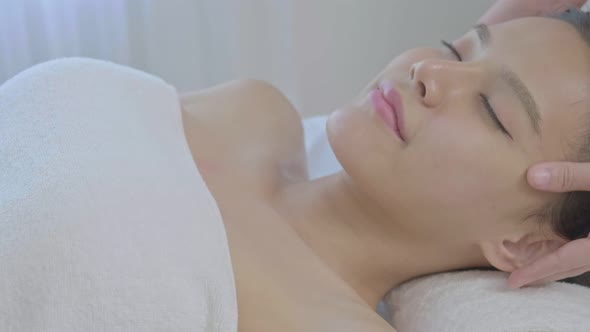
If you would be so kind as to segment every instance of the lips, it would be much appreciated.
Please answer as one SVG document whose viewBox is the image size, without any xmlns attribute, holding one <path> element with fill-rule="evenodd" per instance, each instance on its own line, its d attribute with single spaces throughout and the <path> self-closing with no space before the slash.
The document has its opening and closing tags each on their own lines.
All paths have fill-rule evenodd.
<svg viewBox="0 0 590 332">
<path fill-rule="evenodd" d="M 405 142 L 405 137 L 403 129 L 403 108 L 401 96 L 398 91 L 394 88 L 392 84 L 388 82 L 384 82 L 379 88 L 374 90 L 369 93 L 369 98 L 371 101 L 376 112 L 388 126 L 396 135 L 399 139 Z"/>
</svg>

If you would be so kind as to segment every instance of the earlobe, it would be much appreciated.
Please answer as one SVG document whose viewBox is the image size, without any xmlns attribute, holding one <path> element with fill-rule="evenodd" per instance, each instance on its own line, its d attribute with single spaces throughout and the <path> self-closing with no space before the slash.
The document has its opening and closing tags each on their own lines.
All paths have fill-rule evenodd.
<svg viewBox="0 0 590 332">
<path fill-rule="evenodd" d="M 556 237 L 549 238 L 529 233 L 524 235 L 514 234 L 510 236 L 500 238 L 496 240 L 487 240 L 480 243 L 483 254 L 490 264 L 501 271 L 511 272 L 521 267 L 531 263 L 543 256 L 555 251 L 566 243 L 566 241 Z"/>
<path fill-rule="evenodd" d="M 480 244 L 482 251 L 483 255 L 492 266 L 501 271 L 510 272 L 518 268 L 517 259 L 514 255 L 513 252 L 507 249 L 502 240 L 486 240 Z"/>
</svg>

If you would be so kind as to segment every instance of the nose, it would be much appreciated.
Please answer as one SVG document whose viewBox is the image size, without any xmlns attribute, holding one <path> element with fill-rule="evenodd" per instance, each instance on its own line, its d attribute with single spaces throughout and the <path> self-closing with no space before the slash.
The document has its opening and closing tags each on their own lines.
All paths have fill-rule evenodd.
<svg viewBox="0 0 590 332">
<path fill-rule="evenodd" d="M 456 95 L 455 92 L 474 89 L 477 84 L 477 71 L 474 66 L 466 63 L 437 59 L 428 59 L 413 64 L 410 69 L 410 77 L 413 89 L 415 89 L 417 94 L 425 106 L 430 107 L 436 107 L 445 101 L 451 94 Z"/>
</svg>

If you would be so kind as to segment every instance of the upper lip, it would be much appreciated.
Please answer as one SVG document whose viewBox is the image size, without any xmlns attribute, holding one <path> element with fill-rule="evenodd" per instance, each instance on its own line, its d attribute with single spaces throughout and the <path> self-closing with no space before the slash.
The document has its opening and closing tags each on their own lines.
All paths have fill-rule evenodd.
<svg viewBox="0 0 590 332">
<path fill-rule="evenodd" d="M 396 125 L 401 139 L 405 142 L 406 140 L 406 136 L 404 128 L 404 112 L 403 107 L 402 98 L 399 92 L 395 88 L 393 82 L 386 81 L 380 84 L 380 88 L 387 103 L 392 107 L 396 121 Z"/>
</svg>

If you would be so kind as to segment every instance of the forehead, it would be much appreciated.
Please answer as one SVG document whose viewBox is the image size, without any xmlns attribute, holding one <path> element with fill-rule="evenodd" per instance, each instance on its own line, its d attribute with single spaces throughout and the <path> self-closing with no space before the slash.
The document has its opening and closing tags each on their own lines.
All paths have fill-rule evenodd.
<svg viewBox="0 0 590 332">
<path fill-rule="evenodd" d="M 523 81 L 537 103 L 542 120 L 540 127 L 541 136 L 532 134 L 526 135 L 527 146 L 533 150 L 539 159 L 566 159 L 585 132 L 590 132 L 590 122 L 583 120 L 588 117 L 590 106 L 590 60 L 590 49 L 575 27 L 569 23 L 550 18 L 525 18 L 489 27 L 492 41 L 486 55 L 490 60 L 510 67 Z"/>
</svg>

